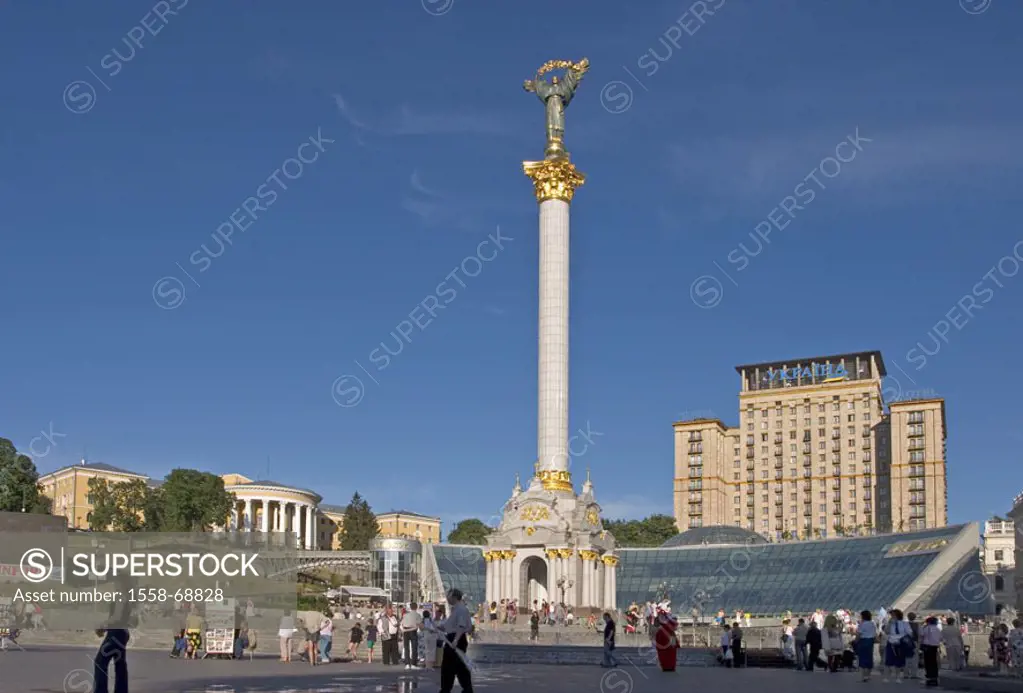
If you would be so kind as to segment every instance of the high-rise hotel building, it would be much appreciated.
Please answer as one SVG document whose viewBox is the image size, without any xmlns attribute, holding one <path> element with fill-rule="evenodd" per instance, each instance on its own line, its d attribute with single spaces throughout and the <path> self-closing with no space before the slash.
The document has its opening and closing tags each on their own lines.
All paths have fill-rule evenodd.
<svg viewBox="0 0 1023 693">
<path fill-rule="evenodd" d="M 879 351 L 871 351 L 739 366 L 739 426 L 731 429 L 715 418 L 674 423 L 675 464 L 674 513 L 679 530 L 712 525 L 738 525 L 777 540 L 823 537 L 941 527 L 947 524 L 945 441 L 946 433 L 944 401 L 936 398 L 884 403 L 881 382 L 887 371 Z"/>
</svg>

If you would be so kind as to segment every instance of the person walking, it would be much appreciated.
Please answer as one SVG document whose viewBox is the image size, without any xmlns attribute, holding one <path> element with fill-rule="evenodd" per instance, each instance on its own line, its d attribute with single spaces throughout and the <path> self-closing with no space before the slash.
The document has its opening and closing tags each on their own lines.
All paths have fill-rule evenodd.
<svg viewBox="0 0 1023 693">
<path fill-rule="evenodd" d="M 818 664 L 821 650 L 823 646 L 823 641 L 822 632 L 819 628 L 816 620 L 811 620 L 809 626 L 807 633 L 807 644 L 809 652 L 806 670 L 809 672 L 814 672 L 814 667 Z"/>
<path fill-rule="evenodd" d="M 932 616 L 927 618 L 920 630 L 920 644 L 923 654 L 926 683 L 927 687 L 937 687 L 939 683 L 939 652 L 941 641 L 941 630 L 936 617 Z"/>
<path fill-rule="evenodd" d="M 679 645 L 676 634 L 677 622 L 669 613 L 661 612 L 658 617 L 654 641 L 656 647 L 659 664 L 662 672 L 675 672 L 677 664 L 677 652 Z"/>
<path fill-rule="evenodd" d="M 462 592 L 455 587 L 448 591 L 447 600 L 450 607 L 450 615 L 437 625 L 439 630 L 443 632 L 446 650 L 441 659 L 441 677 L 440 693 L 451 693 L 456 678 L 464 693 L 472 693 L 473 689 L 470 669 L 464 657 L 468 647 L 468 634 L 472 628 L 471 616 L 462 601 Z"/>
<path fill-rule="evenodd" d="M 949 617 L 946 622 L 946 626 L 942 631 L 942 641 L 945 647 L 946 657 L 949 669 L 956 671 L 960 671 L 965 667 L 964 654 L 964 645 L 961 632 L 955 618 Z"/>
<path fill-rule="evenodd" d="M 911 612 L 907 614 L 907 624 L 909 628 L 912 641 L 912 648 L 907 644 L 905 648 L 906 663 L 905 668 L 905 676 L 909 679 L 915 679 L 919 678 L 919 673 L 920 663 L 919 659 L 921 638 L 920 631 L 920 624 L 917 622 L 915 613 Z"/>
<path fill-rule="evenodd" d="M 319 634 L 319 643 L 318 641 L 320 660 L 321 663 L 331 663 L 331 651 L 334 625 L 330 615 L 326 614 L 320 623 Z"/>
<path fill-rule="evenodd" d="M 616 623 L 609 612 L 605 612 L 603 616 L 604 622 L 603 659 L 602 666 L 608 668 L 613 667 L 617 667 L 618 663 L 613 653 L 615 648 Z"/>
<path fill-rule="evenodd" d="M 911 631 L 908 625 L 903 619 L 903 615 L 900 609 L 892 609 L 886 630 L 886 641 L 884 657 L 885 674 L 882 680 L 887 681 L 890 675 L 897 683 L 902 680 L 907 659 L 906 654 L 910 648 L 915 649 L 915 645 L 912 641 Z"/>
<path fill-rule="evenodd" d="M 383 664 L 388 665 L 396 665 L 400 663 L 398 640 L 399 631 L 397 618 L 394 614 L 393 606 L 389 604 L 381 614 L 377 624 L 383 655 Z"/>
<path fill-rule="evenodd" d="M 290 611 L 286 609 L 280 621 L 278 633 L 280 644 L 280 662 L 291 662 L 292 641 L 295 631 L 295 620 Z"/>
<path fill-rule="evenodd" d="M 422 615 L 418 612 L 418 603 L 412 602 L 409 609 L 403 616 L 400 623 L 405 667 L 406 670 L 419 669 L 418 654 L 419 631 L 422 627 L 423 623 Z"/>
<path fill-rule="evenodd" d="M 857 626 L 854 646 L 862 676 L 863 681 L 869 681 L 874 665 L 874 649 L 877 636 L 877 629 L 872 619 L 872 615 L 870 611 L 865 610 L 860 613 L 861 621 Z"/>
<path fill-rule="evenodd" d="M 793 630 L 793 635 L 795 651 L 795 666 L 796 670 L 802 670 L 806 668 L 807 664 L 807 636 L 808 628 L 804 619 L 800 618 L 796 626 Z"/>
<path fill-rule="evenodd" d="M 104 638 L 94 659 L 94 682 L 93 693 L 109 693 L 109 666 L 113 662 L 115 679 L 114 686 L 114 693 L 129 693 L 128 670 L 126 656 L 126 649 L 129 639 L 129 628 L 136 626 L 132 612 L 132 602 L 127 599 L 112 601 L 106 627 L 96 630 L 96 634 Z M 127 595 L 134 584 L 129 577 L 121 577 L 121 594 Z"/>
</svg>

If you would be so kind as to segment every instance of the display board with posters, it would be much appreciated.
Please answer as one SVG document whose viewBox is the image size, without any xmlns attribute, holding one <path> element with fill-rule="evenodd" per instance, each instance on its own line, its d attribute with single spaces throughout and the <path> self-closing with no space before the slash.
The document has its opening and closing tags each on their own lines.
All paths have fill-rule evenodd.
<svg viewBox="0 0 1023 693">
<path fill-rule="evenodd" d="M 230 597 L 220 602 L 210 602 L 205 605 L 205 621 L 206 627 L 204 641 L 204 647 L 206 655 L 233 654 L 236 600 Z"/>
</svg>

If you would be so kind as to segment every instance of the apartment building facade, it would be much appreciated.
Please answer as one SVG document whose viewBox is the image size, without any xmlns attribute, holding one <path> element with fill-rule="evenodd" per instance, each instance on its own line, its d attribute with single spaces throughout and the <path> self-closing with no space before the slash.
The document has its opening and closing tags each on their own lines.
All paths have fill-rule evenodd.
<svg viewBox="0 0 1023 693">
<path fill-rule="evenodd" d="M 739 426 L 731 428 L 714 418 L 674 423 L 675 453 L 674 512 L 680 532 L 693 527 L 729 524 L 749 529 L 776 540 L 823 537 L 899 530 L 946 526 L 944 435 L 944 408 L 942 399 L 900 402 L 887 413 L 881 383 L 887 371 L 878 350 L 739 366 Z"/>
</svg>

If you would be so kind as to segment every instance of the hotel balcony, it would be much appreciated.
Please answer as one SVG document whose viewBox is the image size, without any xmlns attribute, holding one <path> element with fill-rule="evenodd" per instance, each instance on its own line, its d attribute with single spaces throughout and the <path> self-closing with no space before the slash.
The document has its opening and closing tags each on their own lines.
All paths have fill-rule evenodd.
<svg viewBox="0 0 1023 693">
<path fill-rule="evenodd" d="M 925 446 L 923 441 L 914 441 L 909 444 L 908 449 L 911 451 L 923 451 Z"/>
<path fill-rule="evenodd" d="M 746 456 L 747 459 L 751 460 L 755 458 L 755 453 L 753 449 L 752 448 L 747 451 Z"/>
<path fill-rule="evenodd" d="M 690 432 L 688 439 L 689 442 L 702 442 L 702 433 L 698 432 Z"/>
<path fill-rule="evenodd" d="M 774 468 L 777 469 L 782 469 L 785 463 L 781 460 L 779 460 L 775 462 Z"/>
<path fill-rule="evenodd" d="M 832 488 L 834 490 L 840 490 L 842 486 L 841 481 L 840 479 L 836 479 L 833 481 Z"/>
</svg>

